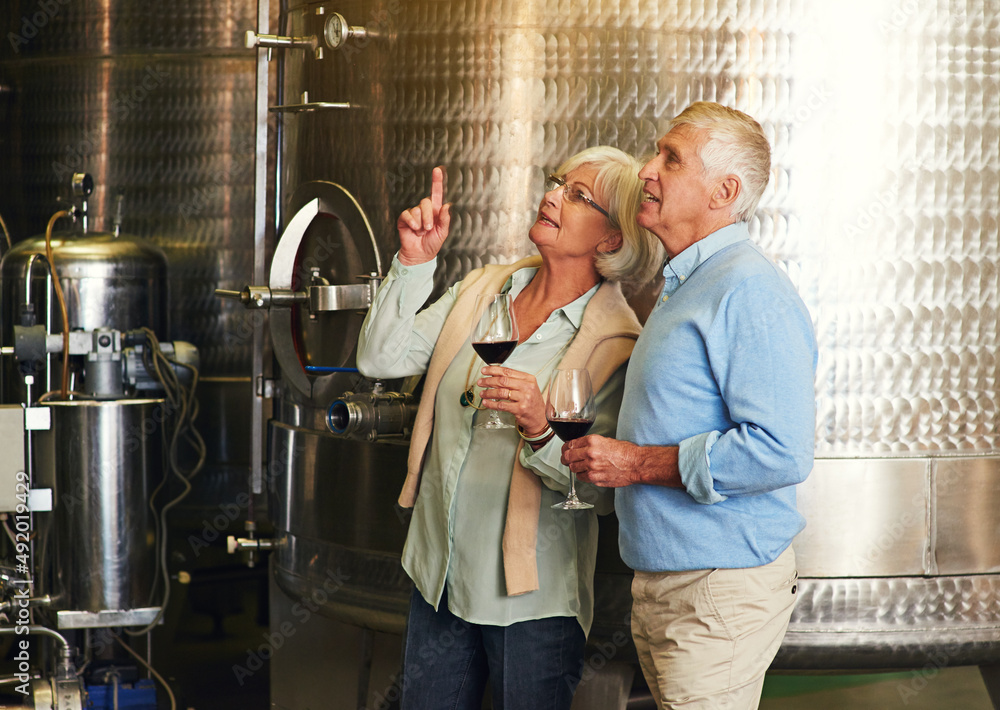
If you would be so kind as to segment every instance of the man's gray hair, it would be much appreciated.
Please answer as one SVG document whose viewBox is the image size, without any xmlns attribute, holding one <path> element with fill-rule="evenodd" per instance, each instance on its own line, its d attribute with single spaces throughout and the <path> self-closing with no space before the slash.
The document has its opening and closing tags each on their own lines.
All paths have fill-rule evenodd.
<svg viewBox="0 0 1000 710">
<path fill-rule="evenodd" d="M 771 162 L 770 145 L 759 123 L 743 112 L 710 102 L 694 102 L 670 122 L 668 130 L 681 126 L 686 126 L 693 130 L 704 133 L 706 138 L 700 154 L 706 174 L 712 178 L 720 178 L 734 173 L 740 180 L 742 186 L 741 193 L 733 204 L 731 215 L 736 221 L 749 222 L 769 181 Z"/>
</svg>

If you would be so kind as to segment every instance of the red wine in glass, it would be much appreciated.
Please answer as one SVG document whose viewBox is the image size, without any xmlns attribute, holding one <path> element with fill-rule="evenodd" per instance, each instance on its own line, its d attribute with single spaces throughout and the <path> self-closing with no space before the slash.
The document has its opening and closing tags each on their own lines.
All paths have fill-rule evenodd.
<svg viewBox="0 0 1000 710">
<path fill-rule="evenodd" d="M 586 369 L 558 369 L 553 372 L 549 385 L 545 411 L 547 420 L 555 433 L 562 441 L 567 442 L 585 435 L 594 423 L 596 415 L 596 407 L 591 379 Z M 566 500 L 552 506 L 556 509 L 575 510 L 593 508 L 591 504 L 579 499 L 575 490 L 575 474 L 570 474 L 570 488 Z"/>
<path fill-rule="evenodd" d="M 471 342 L 476 353 L 489 365 L 499 365 L 506 361 L 516 347 L 519 339 L 517 325 L 513 310 L 513 300 L 509 293 L 502 294 L 482 294 L 477 297 L 475 313 L 480 314 L 473 324 Z M 478 429 L 512 429 L 514 425 L 504 421 L 496 410 L 491 410 L 487 418 L 476 423 L 473 428 Z"/>
<path fill-rule="evenodd" d="M 562 441 L 567 442 L 581 437 L 587 434 L 594 422 L 594 419 L 578 418 L 553 418 L 547 420 L 555 433 Z"/>
<path fill-rule="evenodd" d="M 477 354 L 487 363 L 491 365 L 499 365 L 506 361 L 517 345 L 517 340 L 506 340 L 504 341 L 489 341 L 473 342 L 472 345 Z"/>
</svg>

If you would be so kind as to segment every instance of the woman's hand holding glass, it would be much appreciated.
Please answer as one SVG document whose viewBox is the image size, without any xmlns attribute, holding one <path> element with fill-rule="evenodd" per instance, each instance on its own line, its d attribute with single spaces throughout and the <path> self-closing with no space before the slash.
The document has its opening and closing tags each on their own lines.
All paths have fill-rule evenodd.
<svg viewBox="0 0 1000 710">
<path fill-rule="evenodd" d="M 517 425 L 525 435 L 531 436 L 543 432 L 548 425 L 544 409 L 545 401 L 541 393 L 534 375 L 502 366 L 485 366 L 481 371 L 484 376 L 475 382 L 479 387 L 484 388 L 481 394 L 483 407 L 511 413 Z"/>
<path fill-rule="evenodd" d="M 397 222 L 397 228 L 400 240 L 399 260 L 401 264 L 411 266 L 429 261 L 436 257 L 449 233 L 451 216 L 451 203 L 443 204 L 447 172 L 440 166 L 433 169 L 432 177 L 431 195 L 423 200 L 416 206 L 401 213 Z"/>
<path fill-rule="evenodd" d="M 519 335 L 512 297 L 508 292 L 499 294 L 481 294 L 476 297 L 475 313 L 481 313 L 480 317 L 474 320 L 471 338 L 472 347 L 480 358 L 488 364 L 499 366 L 514 352 L 519 340 Z M 474 429 L 509 429 L 514 427 L 502 419 L 496 407 L 483 407 L 491 410 L 488 418 L 473 425 Z"/>
</svg>

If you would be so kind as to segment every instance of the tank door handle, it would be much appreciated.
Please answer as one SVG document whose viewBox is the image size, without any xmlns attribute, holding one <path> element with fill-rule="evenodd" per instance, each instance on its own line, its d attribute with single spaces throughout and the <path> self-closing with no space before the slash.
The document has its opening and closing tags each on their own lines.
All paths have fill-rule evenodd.
<svg viewBox="0 0 1000 710">
<path fill-rule="evenodd" d="M 291 48 L 306 49 L 315 49 L 317 45 L 317 38 L 314 36 L 304 36 L 300 37 L 292 36 L 286 36 L 267 34 L 259 34 L 252 30 L 247 30 L 244 37 L 245 45 L 247 49 L 254 49 L 260 47 L 268 49 L 287 49 Z"/>
</svg>

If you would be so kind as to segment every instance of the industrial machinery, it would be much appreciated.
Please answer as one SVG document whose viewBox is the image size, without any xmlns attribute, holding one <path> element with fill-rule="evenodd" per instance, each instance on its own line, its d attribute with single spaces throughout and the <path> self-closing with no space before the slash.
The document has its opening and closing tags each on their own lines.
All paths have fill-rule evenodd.
<svg viewBox="0 0 1000 710">
<path fill-rule="evenodd" d="M 198 365 L 197 350 L 185 342 L 160 343 L 156 333 L 166 335 L 167 262 L 161 250 L 137 238 L 87 230 L 87 201 L 93 185 L 90 175 L 73 175 L 81 206 L 54 215 L 43 238 L 20 240 L 0 261 L 3 402 L 0 406 L 5 450 L 11 453 L 0 470 L 0 514 L 6 534 L 4 559 L 8 564 L 1 589 L 5 618 L 0 634 L 14 634 L 18 662 L 13 694 L 27 707 L 75 708 L 113 706 L 156 708 L 157 694 L 151 681 L 140 678 L 134 658 L 146 664 L 121 637 L 144 637 L 161 619 L 170 594 L 165 555 L 166 514 L 190 488 L 188 480 L 200 464 L 187 461 L 200 447 L 198 433 L 191 427 L 197 411 L 192 398 Z M 59 219 L 73 220 L 73 229 L 52 231 Z"/>
<path fill-rule="evenodd" d="M 256 562 L 268 548 L 271 589 L 271 698 L 276 708 L 328 707 L 349 683 L 359 691 L 349 706 L 389 707 L 398 693 L 398 647 L 410 585 L 398 564 L 407 518 L 394 504 L 404 473 L 408 416 L 419 396 L 418 382 L 369 382 L 350 369 L 363 310 L 396 247 L 395 216 L 427 194 L 432 166 L 447 164 L 454 218 L 437 276 L 438 292 L 477 266 L 529 254 L 527 232 L 547 170 L 583 147 L 608 142 L 638 155 L 649 152 L 670 118 L 696 99 L 718 100 L 760 119 L 773 147 L 772 179 L 750 228 L 754 237 L 793 279 L 814 317 L 818 342 L 816 468 L 798 493 L 808 526 L 795 542 L 800 568 L 799 603 L 775 667 L 794 670 L 931 669 L 976 664 L 997 698 L 995 666 L 1000 658 L 1000 549 L 996 534 L 1000 504 L 1000 429 L 996 375 L 1000 191 L 1000 62 L 995 45 L 1000 3 L 908 2 L 567 2 L 464 0 L 368 0 L 208 3 L 183 0 L 167 5 L 79 2 L 30 38 L 20 23 L 36 9 L 25 2 L 10 16 L 19 54 L 0 63 L 13 89 L 0 91 L 27 159 L 0 177 L 0 213 L 13 194 L 19 223 L 45 221 L 52 209 L 41 201 L 86 158 L 99 164 L 108 184 L 134 184 L 139 233 L 158 234 L 171 259 L 173 335 L 196 343 L 203 366 L 203 400 L 213 415 L 207 506 L 233 500 L 248 468 L 252 496 L 267 494 L 274 536 L 258 535 L 261 508 L 247 510 L 249 532 L 230 543 Z M 627 628 L 629 571 L 618 560 L 614 518 L 603 519 L 592 645 L 582 697 L 601 684 L 625 704 L 635 671 Z M 26 402 L 24 376 L 17 371 L 3 377 L 4 402 Z M 90 217 L 110 223 L 115 198 L 98 185 Z M 128 334 L 139 320 L 117 324 L 88 319 L 85 331 L 107 328 Z M 3 332 L 21 316 L 9 309 L 4 271 Z M 43 678 L 58 684 L 59 648 Z M 146 295 L 134 292 L 119 300 L 141 310 Z"/>
</svg>

